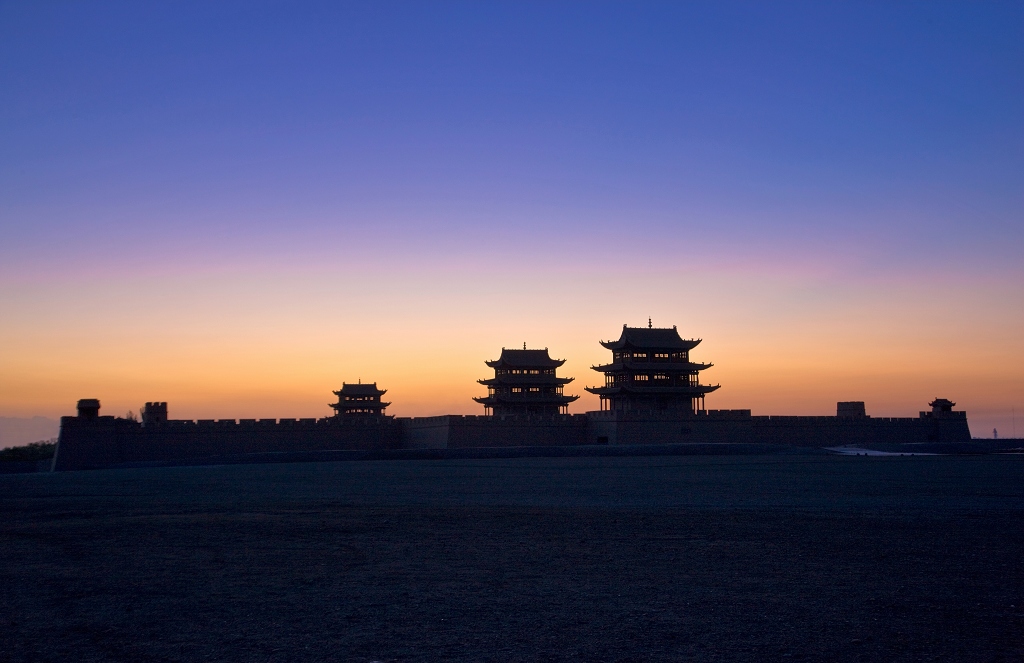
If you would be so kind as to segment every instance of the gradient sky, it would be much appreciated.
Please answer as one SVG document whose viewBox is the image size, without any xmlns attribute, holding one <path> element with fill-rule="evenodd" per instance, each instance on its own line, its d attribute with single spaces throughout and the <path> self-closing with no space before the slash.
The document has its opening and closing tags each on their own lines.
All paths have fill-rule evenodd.
<svg viewBox="0 0 1024 663">
<path fill-rule="evenodd" d="M 705 339 L 693 357 L 716 364 L 704 376 L 723 387 L 707 399 L 708 408 L 751 408 L 755 414 L 830 414 L 837 400 L 863 400 L 875 416 L 913 416 L 938 395 L 967 410 L 975 436 L 1011 435 L 1013 407 L 1024 424 L 1024 3 L 453 3 L 247 2 L 0 3 L 0 416 L 70 415 L 78 398 L 98 397 L 108 414 L 122 414 L 148 400 L 168 400 L 173 418 L 322 416 L 341 381 L 375 380 L 389 391 L 393 414 L 483 413 L 471 399 L 502 346 L 550 347 L 581 396 L 572 412 L 597 408 L 583 387 L 600 382 L 589 366 L 607 359 L 599 340 L 617 337 L 622 324 L 678 326 L 683 336 Z"/>
</svg>

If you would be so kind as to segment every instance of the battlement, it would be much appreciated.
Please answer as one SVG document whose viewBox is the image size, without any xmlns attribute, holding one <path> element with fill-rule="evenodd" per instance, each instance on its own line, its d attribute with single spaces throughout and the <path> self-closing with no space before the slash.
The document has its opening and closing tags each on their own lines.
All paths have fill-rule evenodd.
<svg viewBox="0 0 1024 663">
<path fill-rule="evenodd" d="M 168 421 L 168 411 L 167 402 L 146 402 L 141 412 L 142 424 L 145 426 L 151 426 L 163 424 Z"/>
<path fill-rule="evenodd" d="M 962 411 L 953 411 L 948 409 L 942 410 L 935 409 L 931 411 L 923 411 L 918 414 L 921 419 L 966 419 L 966 412 Z"/>
<path fill-rule="evenodd" d="M 377 427 L 394 425 L 394 416 L 384 416 L 379 418 L 362 418 L 342 419 L 335 417 L 313 418 L 251 419 L 205 419 L 193 420 L 159 419 L 151 420 L 143 419 L 143 425 L 150 428 L 193 428 L 222 430 L 227 429 L 265 430 L 270 429 L 305 430 L 327 427 Z"/>
<path fill-rule="evenodd" d="M 752 415 L 750 410 L 698 410 L 694 413 L 654 409 L 608 410 L 570 415 L 543 413 L 504 414 L 495 416 L 449 415 L 397 419 L 391 416 L 260 419 L 167 420 L 167 402 L 146 402 L 141 421 L 99 415 L 98 399 L 82 399 L 77 417 L 63 417 L 54 469 L 81 469 L 137 462 L 187 463 L 194 459 L 256 453 L 358 449 L 451 449 L 477 447 L 573 446 L 586 444 L 635 445 L 694 443 L 745 443 L 827 447 L 854 444 L 970 442 L 966 413 L 952 410 L 949 400 L 936 399 L 932 411 L 920 412 L 918 417 L 869 417 L 860 402 L 838 403 L 836 416 Z"/>
<path fill-rule="evenodd" d="M 751 418 L 751 410 L 747 409 L 738 409 L 736 410 L 702 410 L 698 412 L 699 417 L 702 415 L 710 419 L 729 420 L 743 420 Z"/>
</svg>

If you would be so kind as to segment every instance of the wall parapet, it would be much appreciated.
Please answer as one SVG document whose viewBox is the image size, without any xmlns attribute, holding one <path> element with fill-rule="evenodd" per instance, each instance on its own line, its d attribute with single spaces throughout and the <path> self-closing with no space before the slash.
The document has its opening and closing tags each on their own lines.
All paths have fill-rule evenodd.
<svg viewBox="0 0 1024 663">
<path fill-rule="evenodd" d="M 742 443 L 827 447 L 857 444 L 921 443 L 958 443 L 971 441 L 965 412 L 946 410 L 920 413 L 918 417 L 752 415 L 750 410 L 700 410 L 694 413 L 610 410 L 568 415 L 555 414 L 483 415 L 441 415 L 426 417 L 311 418 L 163 420 L 161 402 L 145 422 L 98 415 L 98 409 L 86 410 L 86 416 L 63 417 L 53 469 L 84 469 L 128 462 L 185 462 L 194 458 L 236 454 L 362 449 L 452 449 L 482 447 L 542 447 L 547 446 Z"/>
</svg>

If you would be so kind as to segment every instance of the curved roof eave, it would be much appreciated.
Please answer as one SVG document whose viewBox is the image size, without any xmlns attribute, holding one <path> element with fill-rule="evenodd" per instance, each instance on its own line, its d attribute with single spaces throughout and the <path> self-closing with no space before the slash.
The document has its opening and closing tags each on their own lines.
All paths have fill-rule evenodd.
<svg viewBox="0 0 1024 663">
<path fill-rule="evenodd" d="M 626 347 L 631 347 L 642 349 L 690 350 L 697 346 L 702 339 L 682 339 L 675 327 L 670 328 L 632 327 L 624 326 L 618 341 L 600 341 L 601 345 L 608 349 L 614 350 Z"/>
</svg>

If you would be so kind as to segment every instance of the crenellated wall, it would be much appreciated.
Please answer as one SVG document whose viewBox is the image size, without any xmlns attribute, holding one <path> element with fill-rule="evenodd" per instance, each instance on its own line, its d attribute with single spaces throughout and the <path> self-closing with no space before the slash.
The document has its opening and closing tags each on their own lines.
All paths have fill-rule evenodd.
<svg viewBox="0 0 1024 663">
<path fill-rule="evenodd" d="M 752 416 L 749 410 L 713 410 L 683 417 L 652 412 L 632 413 L 605 411 L 576 415 L 519 416 L 499 417 L 450 415 L 416 418 L 319 419 L 159 421 L 139 422 L 107 416 L 63 417 L 54 464 L 54 470 L 90 469 L 142 463 L 187 464 L 258 453 L 394 449 L 448 449 L 598 445 L 631 445 L 743 443 L 819 447 L 916 443 L 951 444 L 972 442 L 965 412 L 923 412 L 916 418 L 875 418 L 867 416 Z"/>
<path fill-rule="evenodd" d="M 54 470 L 88 469 L 135 463 L 187 463 L 218 456 L 275 452 L 359 449 L 396 449 L 400 443 L 400 428 L 392 417 L 344 422 L 336 418 L 314 419 L 249 420 L 172 420 L 161 423 L 144 425 L 135 421 L 108 417 L 86 420 L 75 417 L 63 417 L 54 464 Z"/>
<path fill-rule="evenodd" d="M 923 412 L 916 418 L 893 418 L 818 416 L 752 416 L 749 410 L 716 411 L 711 409 L 686 418 L 663 416 L 653 413 L 621 413 L 614 411 L 590 412 L 590 443 L 625 444 L 693 443 L 720 443 L 733 442 L 823 447 L 860 444 L 959 443 L 972 441 L 965 412 Z"/>
</svg>

